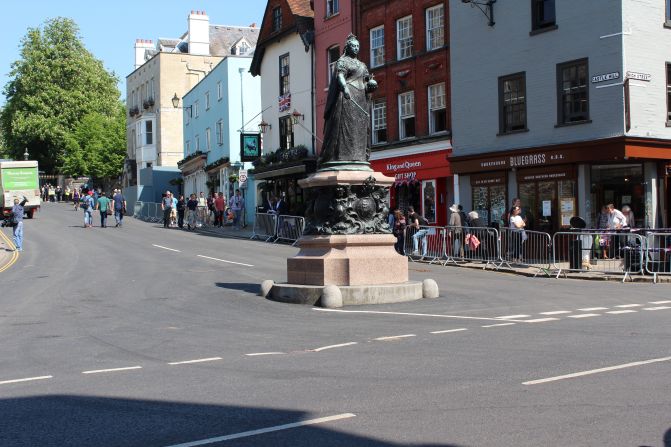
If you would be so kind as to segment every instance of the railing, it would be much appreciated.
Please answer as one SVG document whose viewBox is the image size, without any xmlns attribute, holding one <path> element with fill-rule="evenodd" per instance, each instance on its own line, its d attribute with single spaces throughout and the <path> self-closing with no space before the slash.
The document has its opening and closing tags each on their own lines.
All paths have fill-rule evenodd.
<svg viewBox="0 0 671 447">
<path fill-rule="evenodd" d="M 530 267 L 538 269 L 536 275 L 541 272 L 550 277 L 552 262 L 552 239 L 548 233 L 526 230 L 506 228 L 499 229 L 499 263 L 496 268 L 498 269 L 505 265 L 511 268 L 515 265 Z"/>
<path fill-rule="evenodd" d="M 656 231 L 647 233 L 645 238 L 646 242 L 645 269 L 646 273 L 653 275 L 653 280 L 656 284 L 659 275 L 671 275 L 671 233 L 659 232 Z"/>
<path fill-rule="evenodd" d="M 444 256 L 445 238 L 446 231 L 444 227 L 421 226 L 417 228 L 411 226 L 406 228 L 403 251 L 413 262 L 415 259 L 427 261 L 433 263 L 441 260 Z"/>
<path fill-rule="evenodd" d="M 160 223 L 163 221 L 163 212 L 161 209 L 161 203 L 144 202 L 138 201 L 135 202 L 133 216 L 137 218 L 147 222 Z"/>
<path fill-rule="evenodd" d="M 250 239 L 254 239 L 257 238 L 262 239 L 267 242 L 276 240 L 277 234 L 277 214 L 261 213 L 256 213 L 253 229 L 253 233 Z"/>
<path fill-rule="evenodd" d="M 303 217 L 286 215 L 281 215 L 277 217 L 276 234 L 275 242 L 282 240 L 290 242 L 294 245 L 296 244 L 303 233 L 305 225 L 305 221 Z"/>
</svg>

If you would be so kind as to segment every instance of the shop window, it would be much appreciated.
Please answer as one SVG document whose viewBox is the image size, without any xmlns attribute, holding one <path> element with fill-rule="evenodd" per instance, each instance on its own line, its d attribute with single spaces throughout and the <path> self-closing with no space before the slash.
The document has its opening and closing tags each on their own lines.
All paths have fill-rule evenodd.
<svg viewBox="0 0 671 447">
<path fill-rule="evenodd" d="M 499 133 L 503 134 L 527 130 L 525 73 L 520 73 L 499 78 Z"/>
<path fill-rule="evenodd" d="M 447 131 L 446 99 L 445 92 L 445 83 L 442 83 L 434 85 L 428 87 L 429 113 L 429 133 L 432 134 Z"/>
<path fill-rule="evenodd" d="M 293 126 L 291 120 L 291 116 L 287 116 L 279 118 L 280 134 L 280 149 L 285 149 L 289 148 L 294 147 L 294 141 Z"/>
<path fill-rule="evenodd" d="M 556 19 L 555 0 L 531 0 L 532 18 L 532 31 L 537 30 L 550 28 L 551 29 L 556 27 Z"/>
<path fill-rule="evenodd" d="M 334 72 L 336 63 L 340 57 L 340 53 L 339 46 L 335 46 L 327 49 L 327 56 L 328 72 L 329 74 L 327 82 L 330 85 L 331 80 L 333 77 Z"/>
<path fill-rule="evenodd" d="M 272 32 L 276 32 L 280 30 L 282 25 L 282 18 L 281 7 L 278 6 L 273 9 L 272 16 Z"/>
<path fill-rule="evenodd" d="M 386 101 L 384 99 L 374 100 L 372 107 L 372 144 L 378 144 L 385 143 L 387 139 L 386 105 Z"/>
<path fill-rule="evenodd" d="M 472 186 L 472 202 L 473 210 L 477 212 L 482 219 L 489 225 L 493 224 L 507 226 L 507 223 L 501 222 L 506 210 L 506 187 L 503 185 L 494 185 L 490 186 Z"/>
<path fill-rule="evenodd" d="M 396 24 L 397 26 L 397 59 L 400 60 L 408 58 L 413 55 L 412 16 L 408 16 L 397 20 Z"/>
<path fill-rule="evenodd" d="M 290 74 L 289 63 L 290 61 L 288 53 L 279 57 L 279 92 L 280 96 L 284 95 L 290 92 Z"/>
<path fill-rule="evenodd" d="M 384 26 L 380 26 L 370 30 L 370 41 L 371 47 L 370 62 L 371 68 L 380 66 L 384 64 L 384 59 L 385 55 L 384 50 Z"/>
<path fill-rule="evenodd" d="M 402 139 L 411 138 L 415 136 L 415 121 L 414 98 L 414 92 L 410 91 L 399 95 L 399 138 Z"/>
<path fill-rule="evenodd" d="M 428 8 L 426 11 L 426 41 L 427 51 L 433 50 L 442 47 L 444 44 L 444 5 L 441 4 L 434 7 Z"/>
<path fill-rule="evenodd" d="M 589 122 L 588 65 L 587 59 L 583 59 L 557 65 L 558 110 L 558 124 L 561 125 L 585 122 Z"/>
<path fill-rule="evenodd" d="M 435 180 L 428 180 L 426 181 L 422 181 L 422 214 L 425 219 L 430 223 L 436 223 L 436 189 Z"/>
</svg>

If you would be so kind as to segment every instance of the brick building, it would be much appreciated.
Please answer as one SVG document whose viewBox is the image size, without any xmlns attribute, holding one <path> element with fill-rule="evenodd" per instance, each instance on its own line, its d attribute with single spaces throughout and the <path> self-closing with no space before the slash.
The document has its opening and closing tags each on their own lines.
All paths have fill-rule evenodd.
<svg viewBox="0 0 671 447">
<path fill-rule="evenodd" d="M 403 209 L 413 205 L 429 222 L 441 225 L 447 224 L 447 210 L 453 199 L 453 181 L 448 159 L 451 149 L 450 76 L 450 60 L 448 40 L 448 2 L 444 0 L 354 0 L 354 29 L 361 42 L 360 59 L 366 63 L 379 86 L 372 99 L 371 116 L 371 165 L 376 170 L 396 177 L 397 181 L 392 189 L 391 206 Z"/>
</svg>

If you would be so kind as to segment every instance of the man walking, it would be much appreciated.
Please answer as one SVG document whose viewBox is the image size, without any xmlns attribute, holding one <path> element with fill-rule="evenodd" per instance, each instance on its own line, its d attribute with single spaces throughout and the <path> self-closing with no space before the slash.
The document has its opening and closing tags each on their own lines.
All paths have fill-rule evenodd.
<svg viewBox="0 0 671 447">
<path fill-rule="evenodd" d="M 94 200 L 92 196 L 93 192 L 89 191 L 87 195 L 82 199 L 84 212 L 84 228 L 88 228 L 92 227 L 92 215 L 94 207 Z"/>
<path fill-rule="evenodd" d="M 215 216 L 214 226 L 216 227 L 218 223 L 219 228 L 223 227 L 224 221 L 225 203 L 225 199 L 223 195 L 223 192 L 219 192 L 218 197 L 214 200 Z"/>
<path fill-rule="evenodd" d="M 28 200 L 24 195 L 23 199 L 20 203 L 18 198 L 14 198 L 14 204 L 12 208 L 12 215 L 13 237 L 14 243 L 16 250 L 20 252 L 23 251 L 22 245 L 23 243 L 23 227 L 24 207 Z"/>
<path fill-rule="evenodd" d="M 121 193 L 120 189 L 116 189 L 113 197 L 114 207 L 114 212 L 116 223 L 116 227 L 121 227 L 123 223 L 123 218 L 126 211 L 126 202 L 125 198 Z"/>
<path fill-rule="evenodd" d="M 164 228 L 169 228 L 170 220 L 172 212 L 173 206 L 173 202 L 171 192 L 168 190 L 162 200 L 162 207 L 164 220 L 163 224 Z"/>
<path fill-rule="evenodd" d="M 198 212 L 197 227 L 201 227 L 205 223 L 207 215 L 207 201 L 204 192 L 200 191 L 198 199 Z"/>
<path fill-rule="evenodd" d="M 100 197 L 97 202 L 96 207 L 100 213 L 101 224 L 101 228 L 105 228 L 107 227 L 106 223 L 108 214 L 108 208 L 110 208 L 110 199 L 106 197 L 106 193 L 102 192 Z"/>
<path fill-rule="evenodd" d="M 244 201 L 242 197 L 239 189 L 236 188 L 235 195 L 231 197 L 230 202 L 229 200 L 230 207 L 234 214 L 234 228 L 239 231 L 240 227 L 240 219 L 244 205 Z"/>
</svg>

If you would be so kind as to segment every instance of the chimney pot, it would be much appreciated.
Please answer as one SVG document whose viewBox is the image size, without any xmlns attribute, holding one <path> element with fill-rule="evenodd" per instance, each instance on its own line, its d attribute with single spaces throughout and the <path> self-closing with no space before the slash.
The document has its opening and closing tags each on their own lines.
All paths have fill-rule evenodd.
<svg viewBox="0 0 671 447">
<path fill-rule="evenodd" d="M 195 13 L 194 10 L 191 10 L 191 15 L 193 15 Z"/>
</svg>

